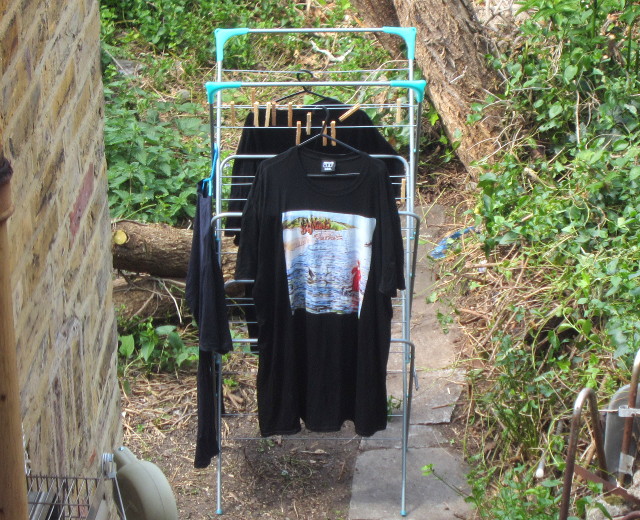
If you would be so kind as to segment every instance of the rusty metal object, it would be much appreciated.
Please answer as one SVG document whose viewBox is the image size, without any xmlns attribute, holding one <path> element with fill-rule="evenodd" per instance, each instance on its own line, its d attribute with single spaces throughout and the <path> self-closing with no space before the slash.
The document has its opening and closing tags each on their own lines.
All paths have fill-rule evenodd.
<svg viewBox="0 0 640 520">
<path fill-rule="evenodd" d="M 564 475 L 562 496 L 560 509 L 559 520 L 566 520 L 568 516 L 572 483 L 573 477 L 575 470 L 575 462 L 581 417 L 582 410 L 586 401 L 589 401 L 594 443 L 595 441 L 597 459 L 599 464 L 598 473 L 599 478 L 606 480 L 607 470 L 606 461 L 603 444 L 603 437 L 598 412 L 596 395 L 594 390 L 590 388 L 584 388 L 579 394 L 574 404 L 574 408 L 571 423 L 569 442 L 566 459 L 566 465 Z"/>
<path fill-rule="evenodd" d="M 619 517 L 615 520 L 633 520 L 640 519 L 640 511 L 636 511 L 634 512 L 629 513 L 623 517 Z"/>
<path fill-rule="evenodd" d="M 618 477 L 618 483 L 624 484 L 625 475 L 631 475 L 631 470 L 632 460 L 630 460 L 630 449 L 634 420 L 634 416 L 625 418 L 620 459 Z M 640 373 L 640 350 L 635 357 L 632 372 L 628 401 L 628 408 L 634 408 L 636 403 L 637 389 Z"/>
<path fill-rule="evenodd" d="M 603 485 L 603 489 L 609 494 L 616 495 L 630 503 L 640 506 L 640 498 L 637 497 L 631 494 L 625 489 L 614 484 L 609 481 L 578 465 L 575 465 L 575 474 L 576 474 L 584 479 Z"/>
</svg>

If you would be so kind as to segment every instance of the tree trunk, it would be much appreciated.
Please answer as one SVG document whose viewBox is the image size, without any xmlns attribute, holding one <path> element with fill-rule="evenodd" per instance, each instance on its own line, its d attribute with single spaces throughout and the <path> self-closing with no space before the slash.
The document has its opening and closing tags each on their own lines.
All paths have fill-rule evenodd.
<svg viewBox="0 0 640 520">
<path fill-rule="evenodd" d="M 456 152 L 462 163 L 472 172 L 472 162 L 492 155 L 498 148 L 502 121 L 499 113 L 493 113 L 472 125 L 467 124 L 467 118 L 472 112 L 472 104 L 484 101 L 489 93 L 496 92 L 499 87 L 499 78 L 486 62 L 485 56 L 489 50 L 482 28 L 477 20 L 472 7 L 464 0 L 376 0 L 376 9 L 372 9 L 369 0 L 352 0 L 354 4 L 367 23 L 380 22 L 374 14 L 388 12 L 392 8 L 402 26 L 415 26 L 418 31 L 416 46 L 416 61 L 427 81 L 427 94 L 439 115 L 450 140 L 461 142 Z"/>
<path fill-rule="evenodd" d="M 113 268 L 136 272 L 148 273 L 161 277 L 186 277 L 192 240 L 192 231 L 176 228 L 161 224 L 146 224 L 129 221 L 121 221 L 115 225 L 113 245 Z"/>
<path fill-rule="evenodd" d="M 113 268 L 138 273 L 147 273 L 160 278 L 186 278 L 193 234 L 191 230 L 176 228 L 163 224 L 148 224 L 131 221 L 120 221 L 114 225 L 112 250 Z M 235 268 L 235 252 L 237 248 L 233 243 L 233 237 L 222 237 L 222 247 L 225 252 L 232 253 L 223 255 L 222 262 L 222 268 L 225 280 L 232 279 Z"/>
<path fill-rule="evenodd" d="M 378 27 L 389 26 L 396 27 L 400 25 L 395 7 L 391 1 L 387 2 L 385 1 L 381 2 L 377 0 L 359 0 L 354 3 L 368 26 L 373 27 Z M 402 40 L 396 36 L 390 35 L 383 33 L 376 33 L 376 37 L 380 40 L 381 44 L 390 52 L 395 59 L 400 59 L 403 57 L 402 50 Z"/>
</svg>

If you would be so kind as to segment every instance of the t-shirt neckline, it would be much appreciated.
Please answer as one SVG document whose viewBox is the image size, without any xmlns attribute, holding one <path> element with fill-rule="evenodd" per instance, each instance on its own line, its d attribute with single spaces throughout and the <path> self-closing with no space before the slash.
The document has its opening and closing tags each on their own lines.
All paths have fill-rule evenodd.
<svg viewBox="0 0 640 520">
<path fill-rule="evenodd" d="M 359 187 L 368 173 L 370 162 L 370 158 L 365 152 L 349 152 L 345 154 L 325 154 L 319 151 L 296 146 L 293 150 L 298 165 L 298 169 L 301 179 L 309 189 L 321 194 L 329 196 L 338 196 L 350 193 Z M 360 158 L 362 162 L 358 175 L 354 175 L 352 180 L 348 184 L 344 184 L 345 177 L 339 177 L 342 188 L 331 188 L 331 179 L 313 180 L 306 174 L 308 173 L 302 160 L 302 155 L 319 161 L 323 159 L 331 158 L 338 162 L 344 160 L 350 160 L 356 158 Z"/>
</svg>

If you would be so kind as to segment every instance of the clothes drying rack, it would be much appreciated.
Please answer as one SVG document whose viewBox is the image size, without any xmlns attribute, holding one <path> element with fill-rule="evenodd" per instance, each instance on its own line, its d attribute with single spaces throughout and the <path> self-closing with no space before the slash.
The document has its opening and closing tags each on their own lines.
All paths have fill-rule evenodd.
<svg viewBox="0 0 640 520">
<path fill-rule="evenodd" d="M 399 356 L 401 368 L 396 371 L 402 379 L 402 401 L 398 415 L 402 421 L 402 431 L 400 440 L 401 450 L 400 515 L 406 516 L 406 476 L 409 424 L 411 405 L 412 387 L 417 384 L 414 366 L 414 346 L 410 337 L 410 319 L 420 219 L 414 212 L 420 126 L 420 116 L 426 81 L 415 78 L 414 63 L 416 28 L 384 27 L 376 28 L 216 29 L 216 80 L 205 83 L 209 108 L 212 158 L 209 191 L 215 198 L 213 225 L 218 243 L 219 260 L 235 254 L 233 249 L 226 250 L 222 238 L 225 231 L 225 219 L 242 215 L 228 211 L 230 183 L 236 182 L 227 171 L 235 159 L 265 159 L 271 155 L 234 155 L 234 150 L 225 150 L 225 133 L 242 129 L 241 118 L 236 115 L 260 108 L 266 110 L 282 110 L 286 107 L 275 108 L 268 101 L 255 101 L 255 93 L 278 92 L 278 97 L 289 94 L 292 89 L 330 87 L 337 89 L 352 89 L 354 95 L 369 96 L 360 103 L 346 103 L 365 110 L 387 114 L 376 126 L 388 133 L 403 134 L 407 142 L 405 156 L 392 156 L 404 164 L 404 174 L 392 179 L 399 192 L 398 202 L 405 247 L 405 279 L 407 289 L 400 292 L 393 301 L 394 313 L 390 354 Z M 224 46 L 230 39 L 251 34 L 295 35 L 308 38 L 329 33 L 384 33 L 402 38 L 406 48 L 405 66 L 372 70 L 338 70 L 334 67 L 314 72 L 315 78 L 301 77 L 300 70 L 283 70 L 275 71 L 224 69 Z M 222 425 L 222 385 L 224 369 L 222 358 L 218 353 L 215 363 L 220 373 L 217 382 L 217 425 Z M 220 432 L 220 451 L 217 462 L 217 513 L 222 515 L 222 474 L 223 440 Z M 231 100 L 239 90 L 252 92 L 251 103 L 241 96 L 238 104 Z M 305 138 L 324 130 L 328 131 L 329 121 L 323 127 L 305 128 Z M 258 341 L 250 338 L 235 338 L 234 345 L 246 345 Z M 369 95 L 372 89 L 389 93 L 383 99 Z M 230 305 L 249 305 L 248 299 L 234 298 Z M 372 154 L 372 157 L 389 159 L 391 156 Z M 313 110 L 323 109 L 321 105 L 314 105 Z M 376 435 L 375 440 L 390 440 Z M 311 105 L 305 105 L 304 110 L 312 110 Z M 234 285 L 239 281 L 229 281 L 228 285 Z M 396 97 L 395 102 L 389 100 L 390 96 Z M 234 353 L 244 350 L 234 348 Z M 247 186 L 252 179 L 246 179 Z"/>
</svg>

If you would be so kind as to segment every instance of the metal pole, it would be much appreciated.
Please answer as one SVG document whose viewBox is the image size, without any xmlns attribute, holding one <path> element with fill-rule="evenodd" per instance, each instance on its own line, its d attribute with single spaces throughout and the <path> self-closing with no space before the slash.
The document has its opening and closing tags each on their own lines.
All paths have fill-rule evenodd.
<svg viewBox="0 0 640 520">
<path fill-rule="evenodd" d="M 0 143 L 0 460 L 3 466 L 0 472 L 0 520 L 27 520 L 27 495 L 20 406 L 20 393 L 18 380 L 12 297 L 10 278 L 9 245 L 6 222 L 13 212 L 10 181 L 12 172 L 9 163 L 5 160 Z"/>
<path fill-rule="evenodd" d="M 582 410 L 586 401 L 589 401 L 593 434 L 593 439 L 595 443 L 598 463 L 598 474 L 601 478 L 606 479 L 607 468 L 603 445 L 603 439 L 597 405 L 596 395 L 594 390 L 590 388 L 584 388 L 579 394 L 574 404 L 569 441 L 566 458 L 566 464 L 564 474 L 562 498 L 560 508 L 559 520 L 564 520 L 568 519 L 572 481 L 575 469 L 575 459 L 576 455 Z"/>
<path fill-rule="evenodd" d="M 636 417 L 627 417 L 624 423 L 623 434 L 619 464 L 618 481 L 620 485 L 624 485 L 625 475 L 632 474 L 633 457 L 630 456 L 630 449 L 633 426 Z M 634 359 L 631 382 L 629 390 L 628 403 L 629 408 L 635 408 L 636 402 L 640 368 L 640 351 L 638 351 Z"/>
</svg>

